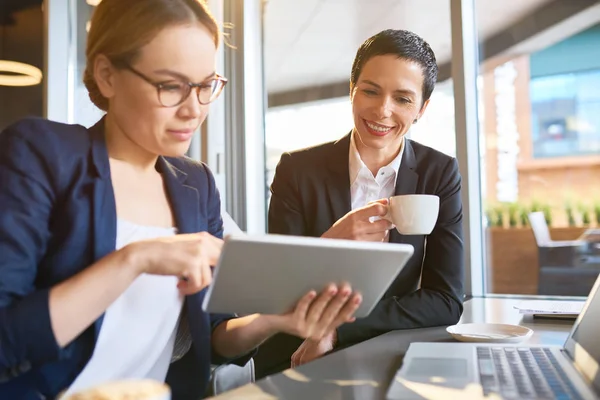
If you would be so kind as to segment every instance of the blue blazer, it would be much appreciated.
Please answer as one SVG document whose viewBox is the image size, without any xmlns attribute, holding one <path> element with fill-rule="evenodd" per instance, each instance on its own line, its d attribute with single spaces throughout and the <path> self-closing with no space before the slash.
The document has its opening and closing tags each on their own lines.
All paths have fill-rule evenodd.
<svg viewBox="0 0 600 400">
<path fill-rule="evenodd" d="M 76 274 L 116 249 L 116 209 L 102 120 L 90 129 L 77 125 L 67 125 L 40 119 L 21 120 L 0 133 L 0 399 L 30 399 L 53 398 L 72 383 L 90 358 L 102 323 L 102 317 L 63 349 L 57 343 L 51 327 L 48 301 L 50 288 Z M 184 158 L 158 157 L 157 170 L 163 175 L 179 233 L 188 233 L 206 231 L 218 238 L 223 234 L 219 194 L 213 177 L 206 165 Z M 193 345 L 184 357 L 170 366 L 167 378 L 175 399 L 198 399 L 204 395 L 209 381 L 211 364 L 233 361 L 243 366 L 251 355 L 235 360 L 225 360 L 211 353 L 211 331 L 217 325 L 234 315 L 208 315 L 201 308 L 206 289 L 185 299 Z"/>
</svg>

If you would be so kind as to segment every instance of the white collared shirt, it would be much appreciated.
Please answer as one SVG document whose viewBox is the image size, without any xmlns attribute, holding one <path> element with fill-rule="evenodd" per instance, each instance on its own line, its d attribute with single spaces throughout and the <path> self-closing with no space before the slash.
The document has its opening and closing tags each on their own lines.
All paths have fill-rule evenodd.
<svg viewBox="0 0 600 400">
<path fill-rule="evenodd" d="M 375 177 L 362 160 L 357 149 L 353 132 L 351 135 L 351 140 L 349 152 L 349 165 L 351 196 L 351 206 L 352 210 L 362 207 L 372 201 L 393 196 L 395 192 L 396 177 L 399 169 L 404 149 L 404 138 L 399 153 L 389 164 L 379 169 Z"/>
</svg>

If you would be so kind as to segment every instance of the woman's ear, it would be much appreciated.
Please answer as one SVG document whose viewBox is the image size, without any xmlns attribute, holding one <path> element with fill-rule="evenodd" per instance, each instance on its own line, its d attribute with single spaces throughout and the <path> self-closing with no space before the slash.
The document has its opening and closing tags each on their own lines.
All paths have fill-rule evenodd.
<svg viewBox="0 0 600 400">
<path fill-rule="evenodd" d="M 413 123 L 417 123 L 424 113 L 430 101 L 430 98 L 423 103 L 423 105 L 414 120 Z"/>
<path fill-rule="evenodd" d="M 93 72 L 94 78 L 100 92 L 106 99 L 111 99 L 114 95 L 114 90 L 115 84 L 114 79 L 115 71 L 114 67 L 110 61 L 106 56 L 102 55 L 98 55 L 94 61 Z"/>
</svg>

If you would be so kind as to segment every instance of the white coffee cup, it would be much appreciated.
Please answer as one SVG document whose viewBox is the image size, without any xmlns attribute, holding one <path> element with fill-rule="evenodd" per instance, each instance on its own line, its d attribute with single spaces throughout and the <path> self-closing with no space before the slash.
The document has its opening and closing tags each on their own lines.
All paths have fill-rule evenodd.
<svg viewBox="0 0 600 400">
<path fill-rule="evenodd" d="M 383 218 L 389 221 L 395 225 L 398 232 L 404 235 L 427 235 L 431 233 L 436 224 L 439 212 L 439 197 L 434 195 L 418 194 L 412 194 L 410 195 L 402 195 L 394 196 L 389 198 L 388 212 Z"/>
<path fill-rule="evenodd" d="M 165 383 L 144 379 L 142 380 L 127 380 L 108 382 L 76 393 L 63 400 L 171 400 L 171 393 L 169 388 Z"/>
</svg>

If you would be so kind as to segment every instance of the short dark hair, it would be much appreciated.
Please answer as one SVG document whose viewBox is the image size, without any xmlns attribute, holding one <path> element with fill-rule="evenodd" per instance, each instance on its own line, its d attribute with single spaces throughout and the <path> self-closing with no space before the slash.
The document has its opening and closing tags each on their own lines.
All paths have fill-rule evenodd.
<svg viewBox="0 0 600 400">
<path fill-rule="evenodd" d="M 398 58 L 417 63 L 422 67 L 423 77 L 423 84 L 422 93 L 424 102 L 430 98 L 437 80 L 438 69 L 434 52 L 429 45 L 424 39 L 412 32 L 404 30 L 387 29 L 367 39 L 359 48 L 353 63 L 350 81 L 351 90 L 355 86 L 362 70 L 367 61 L 376 56 L 383 55 L 396 55 Z"/>
</svg>

